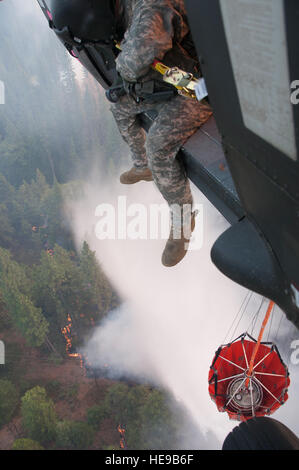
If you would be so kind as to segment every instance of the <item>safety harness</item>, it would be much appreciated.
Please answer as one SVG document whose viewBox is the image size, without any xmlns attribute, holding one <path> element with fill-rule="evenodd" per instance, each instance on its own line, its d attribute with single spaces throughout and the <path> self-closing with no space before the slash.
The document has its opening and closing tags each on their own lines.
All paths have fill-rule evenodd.
<svg viewBox="0 0 299 470">
<path fill-rule="evenodd" d="M 193 99 L 197 99 L 200 101 L 208 95 L 207 89 L 203 78 L 196 79 L 193 74 L 183 71 L 177 67 L 169 67 L 165 65 L 159 61 L 154 61 L 152 68 L 158 72 L 163 76 L 163 81 L 175 87 L 180 95 Z"/>
<path fill-rule="evenodd" d="M 144 82 L 127 82 L 119 77 L 106 93 L 108 100 L 114 103 L 118 101 L 123 95 L 128 94 L 134 98 L 137 103 L 140 101 L 147 102 L 157 102 L 167 100 L 178 94 L 182 96 L 200 101 L 205 98 L 208 94 L 204 78 L 195 78 L 193 74 L 184 71 L 177 67 L 169 67 L 156 59 L 151 66 L 152 69 L 162 75 L 163 82 L 155 80 L 151 80 Z M 122 50 L 120 46 L 117 42 L 115 46 L 118 50 Z"/>
</svg>

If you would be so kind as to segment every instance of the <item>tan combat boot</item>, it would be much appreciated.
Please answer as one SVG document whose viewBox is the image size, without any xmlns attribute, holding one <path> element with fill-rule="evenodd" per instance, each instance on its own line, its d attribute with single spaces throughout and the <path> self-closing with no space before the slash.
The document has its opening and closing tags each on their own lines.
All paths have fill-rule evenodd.
<svg viewBox="0 0 299 470">
<path fill-rule="evenodd" d="M 144 170 L 138 170 L 134 167 L 133 167 L 128 171 L 123 173 L 120 177 L 120 182 L 123 184 L 132 184 L 136 183 L 140 181 L 153 181 L 152 171 L 148 168 L 142 169 Z"/>
<path fill-rule="evenodd" d="M 172 267 L 176 265 L 184 258 L 187 253 L 190 240 L 195 227 L 195 218 L 198 212 L 196 211 L 191 213 L 191 225 L 186 229 L 184 234 L 184 226 L 182 222 L 180 229 L 181 234 L 180 238 L 174 237 L 174 227 L 172 222 L 169 239 L 166 244 L 164 251 L 162 255 L 162 264 L 166 267 Z"/>
</svg>

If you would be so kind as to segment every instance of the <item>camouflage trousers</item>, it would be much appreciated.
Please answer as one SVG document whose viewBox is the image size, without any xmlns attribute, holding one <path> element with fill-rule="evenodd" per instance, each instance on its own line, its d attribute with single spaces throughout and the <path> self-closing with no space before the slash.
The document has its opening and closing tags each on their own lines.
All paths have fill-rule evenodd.
<svg viewBox="0 0 299 470">
<path fill-rule="evenodd" d="M 112 105 L 111 109 L 123 139 L 128 144 L 132 154 L 133 164 L 137 170 L 149 167 L 152 172 L 155 183 L 162 195 L 169 205 L 177 205 L 181 206 L 193 203 L 189 182 L 182 162 L 178 154 L 180 149 L 191 135 L 212 115 L 211 107 L 205 102 L 200 102 L 177 95 L 168 101 L 157 104 L 136 103 L 132 96 L 124 95 L 117 103 Z M 155 109 L 158 114 L 147 134 L 141 126 L 137 115 Z"/>
</svg>

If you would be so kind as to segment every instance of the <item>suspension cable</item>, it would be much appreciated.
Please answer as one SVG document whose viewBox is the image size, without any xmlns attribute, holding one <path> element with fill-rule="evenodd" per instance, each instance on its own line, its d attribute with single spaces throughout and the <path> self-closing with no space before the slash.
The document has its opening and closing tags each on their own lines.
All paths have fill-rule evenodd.
<svg viewBox="0 0 299 470">
<path fill-rule="evenodd" d="M 245 306 L 241 315 L 237 324 L 236 325 L 231 337 L 231 341 L 232 340 L 236 333 L 238 327 L 247 309 L 249 303 L 252 297 L 253 293 L 254 292 L 249 292 L 249 295 Z"/>
<path fill-rule="evenodd" d="M 250 333 L 252 337 L 257 321 L 258 318 L 264 302 L 265 301 L 265 297 L 263 297 L 260 304 L 258 309 L 255 314 L 247 330 L 248 331 L 251 324 L 251 331 Z"/>
<path fill-rule="evenodd" d="M 254 364 L 255 358 L 261 343 L 265 328 L 267 324 L 275 304 L 272 300 L 270 300 L 266 314 L 261 327 L 258 339 L 253 351 L 250 361 L 249 365 L 249 369 L 247 377 L 245 384 L 246 388 L 248 388 L 249 382 L 252 375 Z"/>
</svg>

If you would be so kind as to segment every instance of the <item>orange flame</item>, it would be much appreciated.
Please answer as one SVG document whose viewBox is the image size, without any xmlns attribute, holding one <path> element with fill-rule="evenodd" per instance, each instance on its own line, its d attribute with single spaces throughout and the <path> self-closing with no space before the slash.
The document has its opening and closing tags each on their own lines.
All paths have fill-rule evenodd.
<svg viewBox="0 0 299 470">
<path fill-rule="evenodd" d="M 84 369 L 83 362 L 83 356 L 79 353 L 70 353 L 70 351 L 72 347 L 72 340 L 71 336 L 72 320 L 70 315 L 69 313 L 67 319 L 68 323 L 65 327 L 61 329 L 61 331 L 65 339 L 66 343 L 66 352 L 69 358 L 70 357 L 75 358 L 79 358 L 80 360 L 80 367 Z"/>
<path fill-rule="evenodd" d="M 122 449 L 126 449 L 125 436 L 125 429 L 120 426 L 122 425 L 118 425 L 118 432 L 119 432 L 121 437 L 120 442 L 120 448 Z"/>
</svg>

